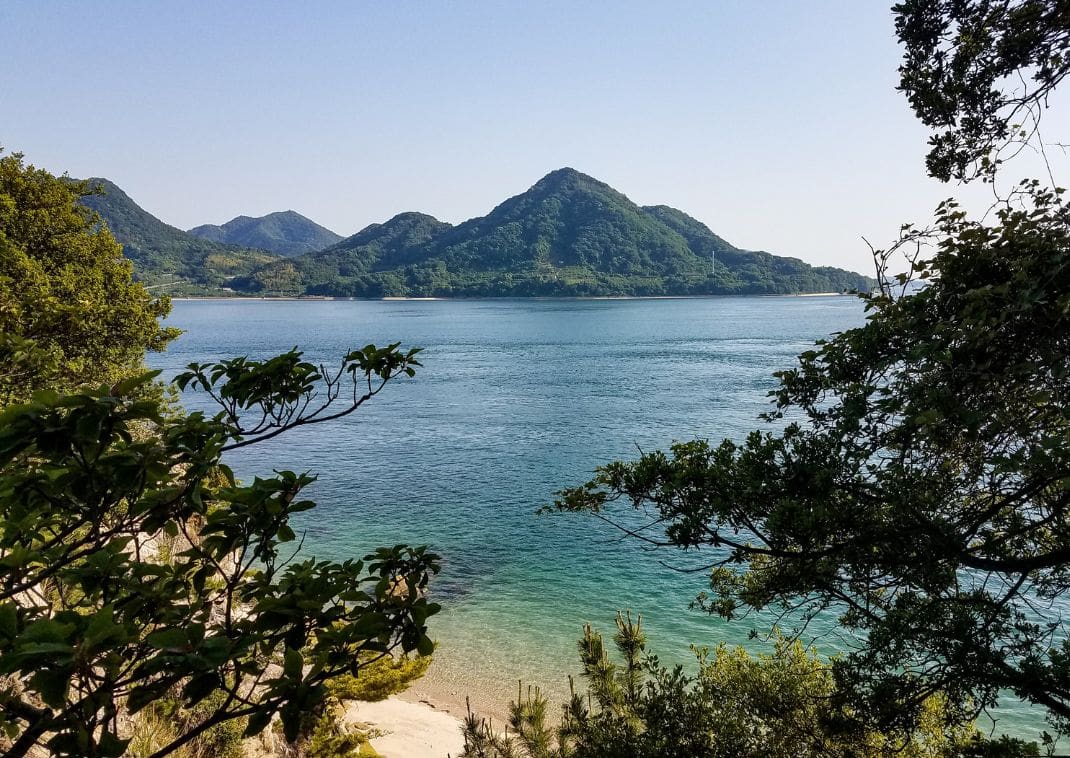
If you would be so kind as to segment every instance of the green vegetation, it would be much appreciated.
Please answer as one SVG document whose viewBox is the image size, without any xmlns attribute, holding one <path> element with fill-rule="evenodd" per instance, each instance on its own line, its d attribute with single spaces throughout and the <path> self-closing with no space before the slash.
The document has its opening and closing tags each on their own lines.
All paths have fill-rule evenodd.
<svg viewBox="0 0 1070 758">
<path fill-rule="evenodd" d="M 107 230 L 96 229 L 96 216 L 78 204 L 84 189 L 24 163 L 21 154 L 0 157 L 0 405 L 29 398 L 32 392 L 45 388 L 63 392 L 79 386 L 115 382 L 139 371 L 145 350 L 161 350 L 178 331 L 160 326 L 158 320 L 171 310 L 167 298 L 152 299 L 141 286 L 131 281 L 131 265 L 123 259 L 119 245 Z"/>
<path fill-rule="evenodd" d="M 525 193 L 505 201 L 487 215 L 453 227 L 423 214 L 407 213 L 368 228 L 326 250 L 267 265 L 233 282 L 234 289 L 258 293 L 368 297 L 399 296 L 566 296 L 738 294 L 777 294 L 866 290 L 872 283 L 866 277 L 833 268 L 813 268 L 799 260 L 735 249 L 696 220 L 665 206 L 641 208 L 604 183 L 568 168 L 551 172 Z M 716 252 L 716 271 L 711 274 L 711 256 Z"/>
<path fill-rule="evenodd" d="M 331 696 L 342 702 L 349 701 L 378 702 L 385 699 L 391 695 L 405 690 L 409 684 L 420 678 L 427 672 L 432 660 L 430 654 L 416 657 L 386 657 L 366 654 L 360 662 L 359 676 L 345 675 L 333 679 L 328 686 Z"/>
<path fill-rule="evenodd" d="M 1044 152 L 1037 133 L 1040 117 L 1057 85 L 1070 73 L 1070 39 L 1065 4 L 1048 0 L 1002 0 L 954 2 L 949 0 L 907 0 L 895 6 L 897 35 L 906 52 L 900 70 L 900 90 L 906 94 L 917 117 L 933 131 L 926 163 L 930 174 L 943 181 L 982 178 L 991 182 L 1002 162 L 1026 147 Z"/>
<path fill-rule="evenodd" d="M 341 241 L 342 237 L 291 210 L 255 218 L 239 216 L 221 225 L 202 225 L 189 230 L 189 234 L 207 240 L 249 248 L 256 248 L 289 257 L 322 250 Z"/>
<path fill-rule="evenodd" d="M 769 427 L 738 442 L 693 441 L 600 468 L 591 483 L 559 493 L 556 510 L 594 514 L 630 530 L 621 506 L 647 509 L 648 541 L 710 555 L 710 588 L 698 604 L 727 619 L 771 607 L 802 628 L 818 614 L 836 613 L 852 647 L 829 663 L 777 631 L 772 654 L 702 649 L 694 677 L 647 656 L 640 618 L 617 617 L 617 663 L 590 626 L 579 645 L 586 691 L 573 694 L 556 729 L 547 724 L 548 701 L 533 689 L 513 702 L 508 736 L 471 715 L 465 725 L 466 757 L 590 758 L 614 756 L 1036 756 L 1037 748 L 1005 739 L 987 743 L 970 724 L 1007 691 L 1045 710 L 1058 730 L 1070 728 L 1070 643 L 1059 607 L 1070 587 L 1070 206 L 1059 191 L 1026 181 L 999 205 L 990 221 L 971 221 L 952 201 L 940 205 L 933 230 L 906 227 L 896 246 L 878 253 L 879 291 L 865 295 L 868 323 L 820 343 L 779 376 Z M 370 346 L 348 353 L 335 371 L 309 363 L 296 350 L 262 362 L 243 358 L 189 367 L 176 384 L 208 393 L 221 407 L 215 416 L 165 414 L 147 373 L 133 376 L 146 349 L 160 349 L 173 334 L 158 325 L 168 306 L 134 283 L 110 233 L 74 204 L 82 189 L 25 165 L 17 154 L 0 160 L 0 670 L 0 745 L 7 755 L 105 756 L 190 754 L 237 755 L 239 738 L 276 728 L 306 756 L 372 756 L 366 735 L 341 729 L 335 710 L 347 697 L 384 697 L 424 673 L 433 647 L 425 623 L 438 609 L 424 594 L 438 559 L 423 548 L 388 547 L 355 562 L 296 560 L 290 517 L 315 505 L 301 496 L 313 477 L 284 470 L 245 485 L 220 461 L 225 452 L 354 412 L 396 378 L 415 374 L 417 352 Z M 483 217 L 452 227 L 413 213 L 365 230 L 328 251 L 272 264 L 238 280 L 247 289 L 349 294 L 620 294 L 825 289 L 856 276 L 735 248 L 670 207 L 639 208 L 605 185 L 563 169 Z M 935 176 L 994 178 L 1001 148 L 1016 138 L 1010 119 L 1040 105 L 1070 68 L 1064 9 L 1034 0 L 909 2 L 897 6 L 899 38 L 907 46 L 901 84 L 923 121 L 938 130 L 928 162 Z M 152 273 L 208 288 L 263 261 L 245 250 L 188 245 L 113 191 L 109 209 L 131 256 Z M 1007 96 L 996 87 L 1013 73 L 1025 87 Z M 892 275 L 892 254 L 907 250 L 907 273 Z M 713 277 L 703 266 L 711 254 L 723 264 Z M 64 395 L 85 382 L 103 386 Z"/>
<path fill-rule="evenodd" d="M 174 294 L 219 294 L 231 277 L 247 273 L 276 259 L 275 255 L 263 250 L 256 250 L 204 240 L 162 222 L 141 208 L 116 185 L 105 179 L 93 178 L 85 182 L 93 193 L 82 196 L 80 203 L 99 214 L 110 231 L 121 244 L 123 254 L 133 262 L 136 277 L 150 288 Z"/>
<path fill-rule="evenodd" d="M 17 154 L 0 159 L 0 473 L 0 747 L 8 757 L 48 752 L 57 756 L 207 756 L 229 758 L 243 754 L 242 739 L 275 724 L 297 755 L 373 756 L 366 735 L 341 728 L 335 711 L 346 697 L 386 697 L 425 672 L 433 645 L 426 635 L 426 619 L 438 610 L 424 595 L 437 558 L 424 549 L 397 546 L 345 563 L 297 559 L 290 517 L 315 505 L 300 495 L 314 477 L 283 471 L 243 486 L 220 460 L 224 452 L 275 437 L 292 428 L 347 416 L 400 376 L 414 376 L 417 352 L 370 346 L 350 352 L 334 371 L 305 362 L 296 350 L 263 362 L 240 358 L 209 365 L 192 364 L 177 385 L 206 392 L 221 406 L 216 416 L 174 414 L 142 365 L 145 349 L 160 349 L 177 333 L 158 324 L 170 308 L 167 299 L 153 300 L 131 276 L 131 264 L 98 216 L 80 203 L 87 188 L 26 165 Z"/>
<path fill-rule="evenodd" d="M 266 361 L 234 360 L 192 367 L 176 383 L 209 393 L 221 406 L 218 415 L 163 416 L 159 401 L 139 398 L 152 373 L 70 397 L 42 391 L 30 403 L 8 406 L 0 415 L 0 670 L 7 683 L 0 704 L 0 727 L 8 739 L 5 756 L 22 756 L 39 746 L 58 756 L 119 756 L 130 740 L 121 719 L 169 697 L 188 720 L 169 719 L 176 735 L 150 755 L 165 756 L 233 720 L 245 719 L 244 735 L 258 734 L 277 716 L 287 741 L 297 740 L 310 714 L 322 714 L 333 679 L 371 669 L 373 691 L 385 692 L 422 671 L 420 664 L 375 665 L 394 651 L 431 654 L 425 623 L 438 607 L 424 598 L 429 576 L 437 570 L 436 557 L 422 548 L 394 547 L 345 563 L 295 559 L 290 516 L 314 507 L 301 493 L 315 478 L 282 470 L 242 486 L 220 460 L 224 452 L 275 437 L 289 429 L 351 414 L 398 376 L 413 376 L 416 351 L 401 352 L 394 346 L 351 351 L 333 373 L 305 362 L 296 351 Z M 338 686 L 360 690 L 344 679 Z"/>
<path fill-rule="evenodd" d="M 644 511 L 653 544 L 706 550 L 711 559 L 710 591 L 698 599 L 704 609 L 730 620 L 755 609 L 778 608 L 802 628 L 818 614 L 836 613 L 851 649 L 831 663 L 837 698 L 855 707 L 854 719 L 871 729 L 907 731 L 924 722 L 927 702 L 939 693 L 952 723 L 965 723 L 1009 693 L 1045 711 L 1058 731 L 1070 728 L 1070 641 L 1061 609 L 1070 589 L 1070 257 L 1070 209 L 1062 192 L 1023 181 L 981 221 L 973 221 L 951 200 L 940 205 L 933 229 L 905 228 L 893 248 L 876 252 L 881 288 L 865 298 L 868 322 L 803 352 L 796 367 L 780 372 L 768 429 L 755 431 L 742 442 L 697 440 L 602 467 L 588 484 L 559 493 L 556 509 L 591 513 L 626 528 L 619 510 L 629 505 Z M 946 131 L 934 137 L 930 165 L 938 176 L 968 176 L 971 164 L 990 180 L 1012 116 L 1024 108 L 1040 108 L 1052 85 L 1068 71 L 1065 15 L 1039 2 L 912 2 L 897 5 L 897 28 L 904 46 L 903 85 L 923 120 Z M 1020 73 L 1023 87 L 1008 95 L 984 95 L 1009 72 Z M 889 269 L 900 252 L 907 271 L 896 275 Z"/>
<path fill-rule="evenodd" d="M 466 748 L 461 758 L 653 758 L 761 758 L 891 756 L 930 758 L 973 755 L 1004 756 L 1039 755 L 1035 749 L 1007 739 L 990 744 L 975 728 L 948 726 L 944 696 L 932 694 L 922 703 L 922 716 L 915 728 L 904 732 L 883 732 L 859 726 L 850 707 L 841 702 L 830 668 L 802 644 L 777 637 L 772 654 L 753 656 L 741 648 L 718 647 L 711 655 L 707 649 L 697 650 L 698 674 L 688 677 L 681 667 L 666 670 L 655 656 L 646 655 L 641 620 L 618 615 L 615 643 L 623 664 L 612 661 L 601 636 L 587 626 L 578 645 L 586 693 L 573 693 L 557 729 L 547 723 L 548 701 L 532 688 L 511 704 L 508 729 L 499 735 L 490 723 L 470 713 L 464 726 Z"/>
<path fill-rule="evenodd" d="M 189 708 L 183 707 L 176 687 L 176 692 L 150 703 L 135 716 L 125 754 L 128 758 L 149 758 L 210 716 L 221 704 L 225 696 L 222 691 L 218 691 Z M 206 730 L 172 754 L 179 758 L 244 758 L 243 733 L 247 726 L 247 719 L 241 718 L 220 723 Z"/>
<path fill-rule="evenodd" d="M 203 294 L 235 291 L 248 294 L 371 297 L 407 296 L 484 297 L 746 294 L 781 294 L 868 290 L 873 282 L 866 277 L 831 267 L 812 267 L 799 260 L 734 248 L 696 220 L 665 206 L 642 208 L 603 183 L 569 168 L 552 172 L 526 192 L 504 202 L 485 217 L 473 219 L 455 227 L 420 213 L 403 213 L 382 224 L 374 224 L 344 240 L 292 211 L 257 218 L 239 217 L 221 226 L 204 225 L 187 232 L 168 226 L 138 207 L 121 189 L 103 179 L 89 180 L 102 193 L 85 197 L 81 202 L 100 213 L 135 265 L 137 276 L 148 285 L 178 294 Z"/>
</svg>

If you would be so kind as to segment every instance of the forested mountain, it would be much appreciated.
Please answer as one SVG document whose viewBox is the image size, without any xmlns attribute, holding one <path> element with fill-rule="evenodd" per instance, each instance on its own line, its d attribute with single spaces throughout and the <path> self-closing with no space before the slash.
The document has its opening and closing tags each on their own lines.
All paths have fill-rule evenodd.
<svg viewBox="0 0 1070 758">
<path fill-rule="evenodd" d="M 369 272 L 394 268 L 399 255 L 409 250 L 418 249 L 451 228 L 449 224 L 422 213 L 408 212 L 400 214 L 381 224 L 373 224 L 330 248 L 293 259 L 283 260 L 260 268 L 252 276 L 236 279 L 233 286 L 244 291 L 284 294 L 336 295 L 356 292 L 353 282 L 368 282 L 367 288 L 359 292 L 361 296 L 375 297 L 392 294 L 398 290 L 385 287 L 376 275 L 369 278 Z"/>
<path fill-rule="evenodd" d="M 335 244 L 342 240 L 341 236 L 294 211 L 288 210 L 259 217 L 239 216 L 221 225 L 206 224 L 188 230 L 189 234 L 212 241 L 265 250 L 287 257 L 314 252 Z"/>
<path fill-rule="evenodd" d="M 120 187 L 105 179 L 92 177 L 87 184 L 98 193 L 84 196 L 80 202 L 99 214 L 122 246 L 124 255 L 133 261 L 136 277 L 149 284 L 175 293 L 195 293 L 220 290 L 231 277 L 248 272 L 276 260 L 278 256 L 265 251 L 218 243 L 199 238 L 161 221 L 140 207 Z"/>
<path fill-rule="evenodd" d="M 568 167 L 551 172 L 527 191 L 500 204 L 487 215 L 452 226 L 424 214 L 404 213 L 383 224 L 373 225 L 325 250 L 270 264 L 234 280 L 232 287 L 245 292 L 373 297 L 388 296 L 481 296 L 767 294 L 856 290 L 871 287 L 872 281 L 861 275 L 835 268 L 813 267 L 797 259 L 737 249 L 686 214 L 666 206 L 640 207 L 606 184 Z"/>
<path fill-rule="evenodd" d="M 797 259 L 737 249 L 694 218 L 667 206 L 640 207 L 606 184 L 567 167 L 551 172 L 527 191 L 503 202 L 486 215 L 453 226 L 421 213 L 403 213 L 339 241 L 336 235 L 291 211 L 258 218 L 239 217 L 221 226 L 202 226 L 188 232 L 169 226 L 145 211 L 113 183 L 101 178 L 88 181 L 100 194 L 88 195 L 81 202 L 99 213 L 120 242 L 140 279 L 175 293 L 219 292 L 225 288 L 244 293 L 373 297 L 392 296 L 481 296 L 778 294 L 866 289 L 873 284 L 867 277 L 835 268 L 813 267 Z M 327 239 L 335 243 L 295 256 L 298 246 L 314 246 Z M 289 257 L 284 258 L 266 250 L 267 246 Z"/>
</svg>

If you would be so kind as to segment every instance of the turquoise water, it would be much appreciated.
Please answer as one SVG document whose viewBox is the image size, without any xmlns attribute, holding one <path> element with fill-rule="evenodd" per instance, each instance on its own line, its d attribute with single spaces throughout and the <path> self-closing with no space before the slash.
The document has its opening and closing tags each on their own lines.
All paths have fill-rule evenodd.
<svg viewBox="0 0 1070 758">
<path fill-rule="evenodd" d="M 704 585 L 704 574 L 679 571 L 709 561 L 711 555 L 650 550 L 591 517 L 534 514 L 560 488 L 584 482 L 598 464 L 693 438 L 739 438 L 754 427 L 775 382 L 771 372 L 786 367 L 815 340 L 863 322 L 861 303 L 853 297 L 831 297 L 629 300 L 357 301 L 176 301 L 170 323 L 187 331 L 167 351 L 149 361 L 169 376 L 188 363 L 240 355 L 268 356 L 299 345 L 310 359 L 332 362 L 350 347 L 393 342 L 422 347 L 424 367 L 414 379 L 397 381 L 352 418 L 294 431 L 278 439 L 234 454 L 230 462 L 243 478 L 278 468 L 312 471 L 321 477 L 308 494 L 319 504 L 296 525 L 305 531 L 305 552 L 326 559 L 358 556 L 374 546 L 403 542 L 429 544 L 443 557 L 444 568 L 433 589 L 445 610 L 431 620 L 432 634 L 440 643 L 431 677 L 445 687 L 483 702 L 508 700 L 519 678 L 560 694 L 576 664 L 575 643 L 585 621 L 610 631 L 617 608 L 642 611 L 652 650 L 668 661 L 689 661 L 689 644 L 746 643 L 751 628 L 767 629 L 767 618 L 728 624 L 687 607 Z M 999 731 L 1037 733 L 1042 717 L 1019 705 L 1002 711 Z M 807 636 L 827 653 L 838 647 L 831 619 L 811 626 Z M 186 405 L 200 408 L 204 397 L 186 395 Z"/>
</svg>

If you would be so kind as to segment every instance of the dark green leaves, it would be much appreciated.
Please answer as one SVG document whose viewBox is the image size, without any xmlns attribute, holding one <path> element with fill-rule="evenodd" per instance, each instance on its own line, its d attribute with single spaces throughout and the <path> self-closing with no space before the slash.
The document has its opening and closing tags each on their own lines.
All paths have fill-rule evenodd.
<svg viewBox="0 0 1070 758">
<path fill-rule="evenodd" d="M 991 223 L 973 222 L 951 202 L 939 208 L 935 230 L 907 230 L 909 245 L 933 242 L 934 257 L 919 265 L 928 285 L 905 297 L 894 296 L 891 288 L 867 297 L 868 321 L 803 353 L 795 367 L 780 373 L 770 432 L 754 432 L 742 442 L 690 442 L 601 467 L 591 483 L 559 493 L 556 510 L 594 512 L 627 528 L 634 521 L 617 513 L 622 502 L 650 511 L 643 520 L 661 525 L 664 534 L 644 533 L 649 542 L 709 550 L 711 590 L 698 600 L 705 609 L 731 619 L 750 608 L 783 611 L 799 626 L 834 612 L 855 646 L 835 666 L 839 684 L 859 706 L 860 716 L 904 728 L 911 728 L 924 692 L 944 691 L 950 713 L 965 718 L 1010 690 L 1065 723 L 1070 718 L 1069 669 L 1057 645 L 1069 632 L 1060 609 L 1070 588 L 1070 499 L 1063 483 L 1070 475 L 1070 213 L 1060 193 L 1026 181 L 1013 202 L 998 208 Z"/>
<path fill-rule="evenodd" d="M 188 388 L 206 391 L 223 409 L 215 420 L 223 424 L 233 442 L 226 445 L 224 450 L 245 446 L 277 435 L 290 428 L 332 420 L 349 415 L 384 388 L 388 382 L 400 376 L 413 377 L 420 364 L 414 357 L 421 351 L 417 348 L 404 351 L 395 343 L 382 349 L 371 345 L 348 353 L 337 368 L 332 370 L 302 360 L 302 353 L 296 349 L 266 360 L 253 360 L 241 357 L 214 364 L 189 364 L 189 371 L 179 375 L 175 380 L 180 389 Z"/>
<path fill-rule="evenodd" d="M 1047 0 L 907 0 L 895 5 L 897 35 L 904 48 L 899 89 L 904 92 L 919 119 L 934 130 L 927 162 L 930 175 L 942 180 L 967 180 L 980 176 L 991 179 L 1002 159 L 1001 150 L 1011 153 L 1030 140 L 1052 91 L 1070 71 L 1070 33 L 1064 4 Z"/>
<path fill-rule="evenodd" d="M 289 518 L 315 505 L 301 495 L 315 477 L 283 470 L 242 485 L 219 460 L 226 445 L 244 434 L 230 410 L 270 409 L 267 436 L 322 418 L 300 405 L 318 382 L 328 404 L 338 398 L 339 385 L 293 352 L 264 362 L 238 360 L 195 369 L 185 380 L 213 393 L 226 408 L 218 417 L 162 415 L 158 402 L 139 399 L 148 375 L 75 396 L 40 393 L 29 404 L 8 407 L 0 417 L 0 673 L 18 679 L 23 694 L 0 699 L 0 724 L 15 736 L 40 728 L 36 741 L 58 756 L 119 755 L 125 749 L 116 715 L 121 706 L 132 715 L 165 698 L 216 723 L 248 716 L 247 733 L 256 733 L 279 715 L 286 734 L 295 737 L 328 696 L 324 683 L 353 671 L 362 654 L 432 649 L 425 622 L 439 608 L 425 599 L 429 577 L 437 570 L 437 557 L 422 548 L 386 547 L 360 561 L 277 560 L 280 546 L 297 539 Z M 394 346 L 353 351 L 338 372 L 372 384 L 369 397 L 398 374 L 411 375 L 415 351 L 403 353 Z"/>
</svg>

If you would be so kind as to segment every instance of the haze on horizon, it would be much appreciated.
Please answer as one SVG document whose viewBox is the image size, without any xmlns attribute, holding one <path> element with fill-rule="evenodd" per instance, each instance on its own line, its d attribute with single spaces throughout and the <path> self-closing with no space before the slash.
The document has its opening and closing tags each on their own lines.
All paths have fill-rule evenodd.
<svg viewBox="0 0 1070 758">
<path fill-rule="evenodd" d="M 966 191 L 925 177 L 926 132 L 895 88 L 899 58 L 888 0 L 830 0 L 820 3 L 609 3 L 521 2 L 377 5 L 331 1 L 306 8 L 280 3 L 67 3 L 43 0 L 0 7 L 0 40 L 7 64 L 0 70 L 0 145 L 55 173 L 109 177 L 154 215 L 182 229 L 292 208 L 344 236 L 410 209 L 453 223 L 484 214 L 505 197 L 521 193 L 551 170 L 568 165 L 612 185 L 639 204 L 668 204 L 696 217 L 734 245 L 866 272 L 872 267 L 863 236 L 880 247 L 905 222 L 926 222 L 939 200 Z M 983 209 L 992 195 L 984 186 L 971 186 L 967 205 Z M 1065 108 L 1046 115 L 1046 131 L 1059 135 Z M 1026 160 L 1023 175 L 1039 175 L 1041 167 Z"/>
</svg>

